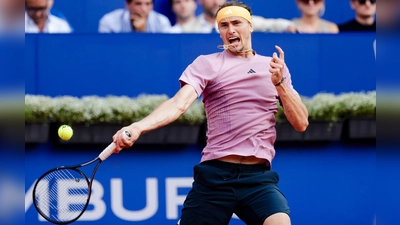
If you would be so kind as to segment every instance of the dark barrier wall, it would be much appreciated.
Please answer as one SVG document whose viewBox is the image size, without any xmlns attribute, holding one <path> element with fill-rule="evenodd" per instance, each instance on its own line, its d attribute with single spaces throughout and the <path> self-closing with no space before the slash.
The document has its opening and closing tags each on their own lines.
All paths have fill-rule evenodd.
<svg viewBox="0 0 400 225">
<path fill-rule="evenodd" d="M 102 1 L 94 0 L 55 0 L 53 8 L 63 13 L 73 27 L 75 31 L 80 33 L 85 32 L 97 32 L 98 28 L 98 22 L 103 15 L 115 9 L 124 8 L 125 4 L 125 0 L 106 0 Z M 259 15 L 268 18 L 281 18 L 290 19 L 301 16 L 295 2 L 297 0 L 245 0 L 243 1 L 251 7 L 254 15 Z M 354 12 L 350 7 L 349 0 L 343 0 L 339 1 L 335 0 L 326 0 L 326 9 L 323 18 L 337 23 L 341 23 L 354 18 Z M 169 0 L 154 0 L 154 9 L 170 18 L 172 25 L 175 21 L 175 19 L 169 5 Z M 197 12 L 197 14 L 201 13 L 201 8 L 199 5 Z"/>
<path fill-rule="evenodd" d="M 25 43 L 26 93 L 55 96 L 60 95 L 72 95 L 76 96 L 91 95 L 122 95 L 135 96 L 144 92 L 151 94 L 165 94 L 172 96 L 179 88 L 178 78 L 184 70 L 198 55 L 218 52 L 217 45 L 221 43 L 219 35 L 183 34 L 179 35 L 167 34 L 75 34 L 71 35 L 26 35 Z M 342 92 L 375 90 L 375 60 L 373 48 L 374 34 L 309 35 L 273 34 L 254 33 L 253 38 L 253 48 L 261 55 L 271 55 L 275 50 L 274 45 L 280 45 L 285 52 L 285 60 L 291 73 L 294 86 L 301 95 L 312 96 L 319 92 L 330 92 L 338 94 Z"/>
</svg>

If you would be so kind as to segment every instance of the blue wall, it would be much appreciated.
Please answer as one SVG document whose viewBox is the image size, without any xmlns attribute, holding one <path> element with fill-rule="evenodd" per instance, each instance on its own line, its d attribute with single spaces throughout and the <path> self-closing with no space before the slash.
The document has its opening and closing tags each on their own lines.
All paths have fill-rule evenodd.
<svg viewBox="0 0 400 225">
<path fill-rule="evenodd" d="M 97 32 L 99 19 L 105 14 L 117 8 L 124 8 L 125 4 L 125 0 L 106 0 L 102 1 L 92 0 L 55 0 L 53 8 L 64 13 L 76 32 Z M 254 15 L 259 15 L 268 18 L 281 18 L 290 19 L 301 16 L 294 0 L 245 0 L 243 1 L 251 7 Z M 334 22 L 339 23 L 352 19 L 354 16 L 354 12 L 350 7 L 349 0 L 333 1 L 335 0 L 326 0 L 326 9 L 323 18 Z M 155 0 L 154 9 L 170 18 L 172 24 L 174 23 L 175 19 L 169 5 L 169 0 Z M 197 13 L 201 13 L 201 7 L 198 7 Z"/>
<path fill-rule="evenodd" d="M 104 96 L 109 94 L 135 96 L 141 93 L 173 95 L 179 88 L 178 78 L 186 67 L 200 54 L 207 54 L 219 51 L 216 46 L 221 43 L 219 36 L 211 34 L 99 34 L 45 35 L 26 35 L 25 42 L 25 65 L 26 93 L 55 96 L 60 95 L 72 95 L 76 96 L 91 95 L 97 95 Z M 273 46 L 277 44 L 283 48 L 287 65 L 291 72 L 294 86 L 301 95 L 312 96 L 319 92 L 328 92 L 337 93 L 355 91 L 368 91 L 376 89 L 375 60 L 372 44 L 376 34 L 369 33 L 330 35 L 303 35 L 254 33 L 253 38 L 253 48 L 261 55 L 271 55 L 275 50 Z"/>
</svg>

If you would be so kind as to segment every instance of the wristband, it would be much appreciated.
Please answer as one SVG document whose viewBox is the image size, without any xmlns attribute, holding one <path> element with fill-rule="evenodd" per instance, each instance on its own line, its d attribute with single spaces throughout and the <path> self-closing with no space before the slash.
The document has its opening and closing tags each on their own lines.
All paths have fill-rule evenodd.
<svg viewBox="0 0 400 225">
<path fill-rule="evenodd" d="M 276 84 L 274 85 L 277 86 L 278 86 L 283 83 L 286 78 L 287 77 L 282 77 L 282 80 Z"/>
</svg>

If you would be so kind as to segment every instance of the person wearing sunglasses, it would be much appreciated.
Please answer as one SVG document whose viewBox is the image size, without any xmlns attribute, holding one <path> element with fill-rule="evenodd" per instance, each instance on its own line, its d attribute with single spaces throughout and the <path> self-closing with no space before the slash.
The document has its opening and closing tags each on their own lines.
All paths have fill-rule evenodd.
<svg viewBox="0 0 400 225">
<path fill-rule="evenodd" d="M 325 20 L 321 18 L 325 11 L 325 4 L 324 0 L 296 0 L 297 6 L 301 13 L 301 17 L 292 19 L 292 20 L 301 31 L 301 33 L 338 33 L 339 31 L 338 27 L 335 23 Z"/>
<path fill-rule="evenodd" d="M 339 28 L 340 32 L 357 31 L 366 31 L 375 32 L 376 30 L 376 22 L 375 18 L 376 10 L 376 0 L 350 0 L 350 6 L 355 12 L 355 18 L 345 23 L 339 25 Z"/>
<path fill-rule="evenodd" d="M 73 31 L 69 25 L 65 20 L 55 16 L 49 13 L 48 6 L 48 0 L 25 0 L 25 33 L 70 33 Z"/>
</svg>

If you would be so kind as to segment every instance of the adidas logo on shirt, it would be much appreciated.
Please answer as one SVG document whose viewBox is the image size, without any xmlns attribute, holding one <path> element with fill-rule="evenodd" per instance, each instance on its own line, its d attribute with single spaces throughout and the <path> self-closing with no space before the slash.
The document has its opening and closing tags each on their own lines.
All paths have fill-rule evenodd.
<svg viewBox="0 0 400 225">
<path fill-rule="evenodd" d="M 247 74 L 256 73 L 253 69 L 250 69 L 247 73 Z"/>
</svg>

